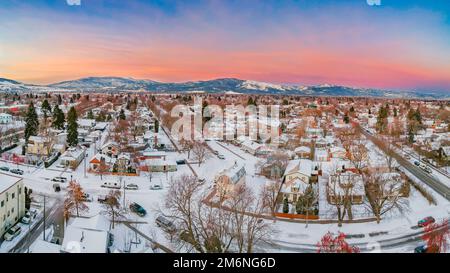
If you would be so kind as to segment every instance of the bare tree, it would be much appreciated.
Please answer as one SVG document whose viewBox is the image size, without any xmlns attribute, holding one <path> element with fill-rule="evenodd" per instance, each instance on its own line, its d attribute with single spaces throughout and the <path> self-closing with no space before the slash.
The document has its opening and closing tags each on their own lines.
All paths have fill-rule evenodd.
<svg viewBox="0 0 450 273">
<path fill-rule="evenodd" d="M 268 242 L 273 231 L 267 222 L 259 217 L 266 212 L 268 208 L 264 199 L 265 195 L 261 195 L 258 199 L 254 194 L 250 188 L 244 184 L 243 184 L 236 187 L 229 200 L 226 200 L 225 205 L 228 206 L 231 212 L 231 231 L 235 236 L 235 241 L 237 245 L 237 251 L 240 253 L 253 253 L 255 245 L 261 242 Z"/>
<path fill-rule="evenodd" d="M 373 170 L 367 174 L 365 178 L 365 184 L 366 198 L 365 203 L 368 209 L 373 213 L 379 224 L 382 216 L 395 208 L 401 213 L 408 209 L 407 199 L 403 197 L 402 190 L 405 183 L 398 176 L 398 179 L 382 173 L 377 170 Z"/>
<path fill-rule="evenodd" d="M 180 142 L 181 145 L 183 150 L 187 152 L 188 154 L 188 159 L 190 158 L 190 154 L 194 146 L 194 142 L 188 140 L 182 139 Z"/>
<path fill-rule="evenodd" d="M 338 226 L 341 227 L 346 214 L 351 221 L 353 219 L 352 206 L 354 202 L 353 198 L 358 189 L 357 180 L 358 179 L 356 174 L 350 172 L 343 174 L 339 172 L 336 172 L 336 166 L 334 170 L 331 175 L 330 173 L 330 178 L 326 188 L 328 197 L 328 202 L 334 206 L 337 214 Z"/>
<path fill-rule="evenodd" d="M 112 227 L 114 230 L 116 220 L 123 216 L 124 210 L 120 204 L 121 192 L 120 190 L 111 190 L 106 197 L 106 200 L 102 206 L 104 210 L 104 213 L 109 217 L 110 217 L 112 223 Z"/>
<path fill-rule="evenodd" d="M 192 151 L 194 155 L 194 157 L 198 162 L 198 166 L 199 166 L 206 160 L 209 155 L 209 153 L 208 149 L 204 144 L 199 142 L 195 142 L 193 146 Z"/>
<path fill-rule="evenodd" d="M 387 165 L 389 169 L 389 171 L 392 171 L 393 167 L 394 167 L 395 159 L 394 157 L 395 155 L 394 145 L 390 139 L 386 137 L 384 140 L 382 148 L 383 150 L 383 155 L 385 159 Z"/>
<path fill-rule="evenodd" d="M 264 187 L 262 192 L 261 194 L 264 201 L 264 206 L 268 207 L 270 210 L 272 215 L 274 215 L 275 214 L 278 203 L 280 201 L 279 194 L 282 185 L 281 180 L 276 180 L 274 181 L 270 181 L 269 184 Z"/>
<path fill-rule="evenodd" d="M 350 155 L 349 159 L 358 171 L 360 174 L 364 168 L 367 167 L 369 158 L 368 150 L 366 147 L 365 143 L 360 139 L 353 141 L 353 145 L 350 146 Z"/>
<path fill-rule="evenodd" d="M 203 253 L 220 253 L 232 251 L 232 249 L 241 252 L 252 252 L 255 244 L 264 240 L 268 240 L 270 236 L 270 228 L 264 221 L 260 220 L 259 215 L 267 209 L 263 204 L 262 198 L 256 198 L 246 186 L 236 188 L 236 191 L 229 200 L 222 199 L 216 204 L 210 203 L 206 197 L 210 192 L 204 190 L 204 182 L 201 182 L 193 176 L 182 175 L 179 179 L 173 180 L 169 183 L 169 187 L 165 202 L 166 214 L 168 218 L 172 219 L 180 235 L 176 242 L 182 247 L 191 247 L 191 250 Z"/>
</svg>

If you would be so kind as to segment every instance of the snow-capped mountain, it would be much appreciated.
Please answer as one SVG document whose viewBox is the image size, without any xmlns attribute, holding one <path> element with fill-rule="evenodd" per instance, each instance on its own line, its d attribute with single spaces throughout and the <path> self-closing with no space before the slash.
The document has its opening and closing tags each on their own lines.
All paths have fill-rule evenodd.
<svg viewBox="0 0 450 273">
<path fill-rule="evenodd" d="M 197 92 L 238 94 L 262 94 L 285 95 L 326 96 L 347 96 L 370 97 L 380 97 L 393 98 L 398 97 L 440 99 L 450 99 L 449 95 L 444 93 L 428 93 L 412 91 L 395 91 L 375 89 L 359 88 L 348 87 L 329 84 L 325 84 L 314 86 L 300 86 L 282 85 L 248 80 L 244 80 L 233 78 L 226 78 L 203 81 L 194 81 L 179 83 L 166 83 L 149 80 L 115 77 L 89 77 L 70 81 L 66 81 L 47 85 L 30 85 L 8 79 L 0 78 L 0 92 L 42 92 L 65 91 L 88 92 L 108 92 L 131 91 L 140 91 L 163 92 L 167 93 L 174 92 Z"/>
</svg>

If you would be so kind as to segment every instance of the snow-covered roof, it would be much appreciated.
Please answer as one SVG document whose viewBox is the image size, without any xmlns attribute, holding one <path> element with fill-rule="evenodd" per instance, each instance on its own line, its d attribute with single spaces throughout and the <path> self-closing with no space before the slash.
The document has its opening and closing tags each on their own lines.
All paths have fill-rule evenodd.
<svg viewBox="0 0 450 273">
<path fill-rule="evenodd" d="M 13 186 L 17 183 L 21 181 L 22 179 L 17 177 L 5 174 L 0 173 L 0 193 L 2 193 L 7 190 Z"/>
<path fill-rule="evenodd" d="M 64 232 L 63 244 L 60 250 L 64 252 L 77 253 L 107 253 L 108 236 L 108 232 L 103 230 L 99 230 L 83 228 L 78 227 L 74 226 L 67 226 Z"/>
<path fill-rule="evenodd" d="M 310 147 L 304 146 L 300 146 L 296 148 L 295 148 L 294 152 L 297 153 L 303 152 L 304 153 L 310 153 L 311 151 Z"/>
<path fill-rule="evenodd" d="M 311 174 L 313 166 L 312 161 L 307 159 L 298 159 L 294 160 L 291 160 L 288 165 L 285 171 L 285 175 L 298 172 L 307 176 L 311 176 Z"/>
</svg>

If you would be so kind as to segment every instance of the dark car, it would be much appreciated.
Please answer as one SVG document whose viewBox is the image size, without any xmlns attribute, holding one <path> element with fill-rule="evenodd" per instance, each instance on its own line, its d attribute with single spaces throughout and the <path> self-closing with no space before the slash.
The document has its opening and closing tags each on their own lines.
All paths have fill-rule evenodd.
<svg viewBox="0 0 450 273">
<path fill-rule="evenodd" d="M 9 170 L 9 168 L 7 167 L 0 167 L 0 170 L 3 171 L 8 172 Z"/>
<path fill-rule="evenodd" d="M 107 199 L 108 199 L 107 196 L 103 195 L 99 195 L 97 199 L 98 202 L 104 204 L 102 203 L 106 203 Z"/>
<path fill-rule="evenodd" d="M 146 211 L 143 207 L 136 203 L 131 203 L 129 207 L 131 211 L 135 213 L 141 217 L 144 217 L 146 215 Z"/>
<path fill-rule="evenodd" d="M 420 166 L 420 162 L 418 161 L 414 161 L 414 163 L 416 166 Z"/>
<path fill-rule="evenodd" d="M 176 161 L 177 165 L 182 165 L 186 164 L 186 160 L 178 160 Z"/>
<path fill-rule="evenodd" d="M 429 216 L 430 217 L 427 217 L 419 221 L 418 222 L 418 226 L 421 227 L 425 227 L 433 223 L 435 223 L 435 219 L 433 217 Z"/>
<path fill-rule="evenodd" d="M 426 245 L 420 245 L 414 249 L 414 253 L 438 253 L 438 248 L 437 246 L 429 247 Z"/>
<path fill-rule="evenodd" d="M 11 173 L 19 175 L 23 175 L 24 173 L 25 172 L 19 169 L 13 169 L 9 171 L 11 172 Z"/>
</svg>

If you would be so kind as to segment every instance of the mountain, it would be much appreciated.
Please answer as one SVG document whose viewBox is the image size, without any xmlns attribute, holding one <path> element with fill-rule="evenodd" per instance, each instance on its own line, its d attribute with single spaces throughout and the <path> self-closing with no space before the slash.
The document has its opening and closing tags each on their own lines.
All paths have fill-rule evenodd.
<svg viewBox="0 0 450 273">
<path fill-rule="evenodd" d="M 0 92 L 22 92 L 27 91 L 27 86 L 26 88 L 25 84 L 12 80 L 3 78 L 0 78 Z"/>
<path fill-rule="evenodd" d="M 346 96 L 369 97 L 402 98 L 445 99 L 450 99 L 448 94 L 441 93 L 409 91 L 398 91 L 364 88 L 356 88 L 336 85 L 326 84 L 315 86 L 301 86 L 283 85 L 231 78 L 226 78 L 203 81 L 192 81 L 180 83 L 166 83 L 149 80 L 117 77 L 90 77 L 70 81 L 66 81 L 47 85 L 30 85 L 7 79 L 0 78 L 0 92 L 46 92 L 61 91 L 94 92 L 146 91 L 170 93 L 171 92 L 194 92 L 240 94 L 258 94 L 291 95 L 326 96 Z"/>
</svg>

